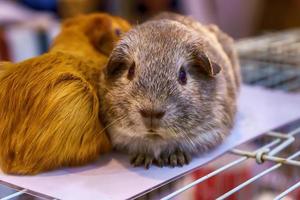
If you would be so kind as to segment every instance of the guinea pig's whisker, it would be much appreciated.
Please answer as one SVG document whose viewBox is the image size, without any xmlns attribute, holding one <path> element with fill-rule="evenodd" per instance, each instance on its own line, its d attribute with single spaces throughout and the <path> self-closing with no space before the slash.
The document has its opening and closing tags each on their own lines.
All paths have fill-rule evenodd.
<svg viewBox="0 0 300 200">
<path fill-rule="evenodd" d="M 173 128 L 169 127 L 166 129 L 175 137 L 177 137 L 177 133 L 176 132 Z"/>
<path fill-rule="evenodd" d="M 186 132 L 183 131 L 182 133 L 184 136 L 185 140 L 189 143 L 194 146 L 194 144 L 192 140 L 190 138 L 186 133 Z M 178 137 L 178 130 L 177 132 L 174 128 L 169 128 L 169 129 L 171 132 L 171 134 L 172 132 L 175 138 Z"/>
<path fill-rule="evenodd" d="M 193 141 L 185 131 L 182 131 L 182 133 L 184 136 L 184 140 L 185 140 L 190 144 L 193 146 L 195 146 L 195 143 Z M 168 130 L 175 136 L 173 137 L 178 137 L 178 133 L 172 128 L 168 128 Z"/>
<path fill-rule="evenodd" d="M 99 134 L 102 134 L 105 130 L 113 125 L 126 117 L 126 115 L 124 115 L 120 117 L 113 121 L 103 128 Z"/>
<path fill-rule="evenodd" d="M 184 139 L 190 144 L 193 146 L 195 146 L 195 142 L 191 139 L 189 135 L 185 130 L 181 130 L 182 134 L 184 135 Z"/>
<path fill-rule="evenodd" d="M 195 147 L 196 145 L 194 141 L 192 140 L 188 134 L 184 133 L 187 141 L 193 146 Z"/>
</svg>

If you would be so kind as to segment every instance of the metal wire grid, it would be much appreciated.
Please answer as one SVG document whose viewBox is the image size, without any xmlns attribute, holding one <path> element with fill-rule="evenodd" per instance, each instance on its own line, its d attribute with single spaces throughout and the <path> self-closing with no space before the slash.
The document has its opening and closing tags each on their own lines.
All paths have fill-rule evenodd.
<svg viewBox="0 0 300 200">
<path fill-rule="evenodd" d="M 279 153 L 290 145 L 295 141 L 295 135 L 298 134 L 300 135 L 300 126 L 292 131 L 286 134 L 275 132 L 270 132 L 266 134 L 270 136 L 274 139 L 273 140 L 260 148 L 252 152 L 238 149 L 233 149 L 229 152 L 236 155 L 241 156 L 241 157 L 229 163 L 206 175 L 198 179 L 175 191 L 162 198 L 161 200 L 168 200 L 173 198 L 185 191 L 205 181 L 210 178 L 215 176 L 249 159 L 255 159 L 259 165 L 265 161 L 270 161 L 276 163 L 273 166 L 259 173 L 241 184 L 222 195 L 217 198 L 217 200 L 222 200 L 241 190 L 248 185 L 254 182 L 260 178 L 281 167 L 284 165 L 289 165 L 297 167 L 300 167 L 300 161 L 294 159 L 300 156 L 300 150 L 293 153 L 293 154 L 286 158 L 279 157 L 274 155 Z M 300 187 L 300 180 L 296 184 L 292 185 L 285 190 L 274 198 L 274 200 L 278 200 L 281 199 L 293 191 Z"/>
<path fill-rule="evenodd" d="M 23 188 L 19 186 L 14 185 L 10 183 L 5 182 L 0 180 L 0 190 L 0 194 L 4 192 L 5 195 L 0 197 L 0 200 L 14 200 L 18 199 L 35 200 L 57 200 L 57 198 L 51 197 L 47 195 L 43 194 L 27 189 Z M 3 191 L 1 191 L 2 188 Z"/>
<path fill-rule="evenodd" d="M 264 87 L 273 89 L 277 89 L 292 92 L 300 92 L 300 67 L 297 67 L 286 64 L 278 63 L 271 63 L 264 61 L 250 60 L 242 59 L 241 61 L 243 81 L 247 84 L 254 85 L 258 85 Z"/>
<path fill-rule="evenodd" d="M 285 31 L 275 33 L 271 33 L 260 36 L 247 39 L 242 39 L 236 43 L 236 47 L 239 53 L 240 57 L 245 58 L 249 58 L 257 60 L 267 61 L 271 62 L 282 63 L 299 66 L 300 64 L 300 29 L 293 30 Z"/>
<path fill-rule="evenodd" d="M 236 43 L 236 47 L 241 61 L 243 81 L 248 84 L 254 85 L 258 85 L 269 88 L 295 92 L 300 92 L 300 29 L 268 34 L 262 36 L 241 40 Z"/>
<path fill-rule="evenodd" d="M 22 189 L 24 190 L 21 190 L 12 194 L 5 197 L 1 198 L 1 200 L 7 200 L 12 199 L 21 195 L 27 192 L 27 189 Z"/>
</svg>

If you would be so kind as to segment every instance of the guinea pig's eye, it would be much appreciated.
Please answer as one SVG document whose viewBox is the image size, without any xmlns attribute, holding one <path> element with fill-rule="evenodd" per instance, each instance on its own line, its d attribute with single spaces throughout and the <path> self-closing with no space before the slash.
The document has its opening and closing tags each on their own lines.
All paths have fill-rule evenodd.
<svg viewBox="0 0 300 200">
<path fill-rule="evenodd" d="M 121 36 L 122 32 L 120 29 L 116 28 L 115 30 L 115 34 L 119 37 Z"/>
<path fill-rule="evenodd" d="M 127 78 L 130 80 L 132 80 L 135 74 L 135 64 L 133 64 L 135 63 L 131 64 L 130 68 L 128 70 Z"/>
<path fill-rule="evenodd" d="M 178 80 L 181 85 L 185 85 L 187 82 L 187 77 L 185 69 L 182 67 L 181 67 L 179 72 L 178 79 Z"/>
</svg>

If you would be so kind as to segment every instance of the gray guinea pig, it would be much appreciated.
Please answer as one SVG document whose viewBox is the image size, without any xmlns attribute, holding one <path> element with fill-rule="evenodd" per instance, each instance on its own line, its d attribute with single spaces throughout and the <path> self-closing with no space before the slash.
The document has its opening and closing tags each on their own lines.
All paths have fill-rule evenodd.
<svg viewBox="0 0 300 200">
<path fill-rule="evenodd" d="M 100 118 L 106 125 L 108 133 L 114 148 L 127 152 L 132 156 L 131 163 L 135 166 L 144 165 L 147 169 L 153 162 L 159 166 L 167 165 L 174 166 L 181 166 L 188 163 L 193 155 L 206 151 L 221 143 L 230 132 L 233 125 L 236 108 L 236 99 L 240 83 L 239 65 L 232 39 L 222 32 L 214 25 L 205 26 L 188 17 L 170 13 L 164 13 L 149 21 L 135 27 L 124 35 L 112 52 L 100 82 L 100 99 L 101 109 Z"/>
</svg>

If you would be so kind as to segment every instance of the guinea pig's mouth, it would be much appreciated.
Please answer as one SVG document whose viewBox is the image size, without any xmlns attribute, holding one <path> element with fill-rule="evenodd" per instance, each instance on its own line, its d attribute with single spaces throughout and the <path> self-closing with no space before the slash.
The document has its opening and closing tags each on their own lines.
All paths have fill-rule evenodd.
<svg viewBox="0 0 300 200">
<path fill-rule="evenodd" d="M 152 129 L 148 129 L 148 132 L 151 133 L 155 133 L 156 131 Z"/>
<path fill-rule="evenodd" d="M 148 133 L 150 133 L 145 136 L 148 138 L 154 140 L 163 139 L 163 137 L 155 132 L 154 130 L 148 130 Z"/>
</svg>

